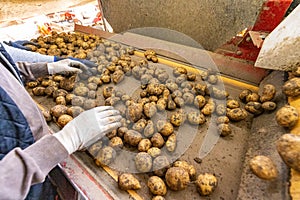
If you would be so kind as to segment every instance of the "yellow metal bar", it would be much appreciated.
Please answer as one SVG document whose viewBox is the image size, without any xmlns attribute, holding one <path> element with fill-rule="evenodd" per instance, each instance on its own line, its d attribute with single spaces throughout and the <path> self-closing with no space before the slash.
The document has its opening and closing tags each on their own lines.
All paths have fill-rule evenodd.
<svg viewBox="0 0 300 200">
<path fill-rule="evenodd" d="M 300 172 L 294 171 L 296 170 L 291 169 L 290 187 L 290 194 L 293 200 L 299 200 L 300 198 Z M 296 108 L 300 114 L 300 98 L 289 98 L 288 100 L 290 105 Z M 296 135 L 300 135 L 300 122 L 299 120 L 295 127 L 291 130 L 291 133 Z"/>
<path fill-rule="evenodd" d="M 227 77 L 221 76 L 222 81 L 227 84 L 233 85 L 240 88 L 243 88 L 252 90 L 254 92 L 258 92 L 259 88 L 257 86 L 239 81 L 232 79 Z M 196 73 L 196 74 L 203 71 L 202 70 L 186 65 L 162 58 L 158 57 L 158 61 L 159 63 L 167 65 L 171 67 L 178 67 L 180 66 L 186 68 L 188 71 Z M 135 55 L 140 57 L 144 57 L 144 53 L 139 51 L 135 51 Z"/>
</svg>

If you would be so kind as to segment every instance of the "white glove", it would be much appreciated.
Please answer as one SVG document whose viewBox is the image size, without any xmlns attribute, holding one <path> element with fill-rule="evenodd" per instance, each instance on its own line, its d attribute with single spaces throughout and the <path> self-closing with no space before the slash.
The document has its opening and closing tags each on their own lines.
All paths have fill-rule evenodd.
<svg viewBox="0 0 300 200">
<path fill-rule="evenodd" d="M 52 62 L 47 64 L 48 70 L 48 72 L 50 75 L 63 72 L 77 72 L 81 73 L 83 69 L 84 71 L 88 70 L 87 66 L 86 66 L 80 62 L 79 61 L 75 61 L 70 59 L 64 59 L 56 62 Z"/>
<path fill-rule="evenodd" d="M 102 107 L 97 107 L 84 112 L 75 118 L 70 122 L 60 131 L 53 135 L 57 138 L 70 154 L 74 152 L 90 145 L 94 142 L 102 138 L 104 135 L 121 126 L 120 120 L 122 118 L 119 112 L 110 106 L 100 106 Z"/>
</svg>

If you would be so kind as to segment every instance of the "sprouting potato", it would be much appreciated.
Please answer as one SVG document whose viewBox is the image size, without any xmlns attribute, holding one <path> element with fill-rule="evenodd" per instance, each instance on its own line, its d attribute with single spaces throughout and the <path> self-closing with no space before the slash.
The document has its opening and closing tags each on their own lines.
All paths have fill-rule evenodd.
<svg viewBox="0 0 300 200">
<path fill-rule="evenodd" d="M 276 92 L 276 89 L 274 85 L 270 84 L 267 84 L 263 86 L 262 93 L 260 97 L 260 102 L 262 102 L 262 103 L 267 101 L 271 101 L 275 96 Z"/>
<path fill-rule="evenodd" d="M 299 172 L 300 172 L 300 136 L 292 134 L 285 134 L 281 136 L 276 143 L 277 150 L 283 160 L 286 164 L 286 165 Z"/>
<path fill-rule="evenodd" d="M 205 174 L 200 174 L 197 178 L 197 179 L 196 183 L 197 189 L 201 196 L 207 196 L 213 193 L 218 184 L 217 178 L 212 174 L 204 173 Z"/>
<path fill-rule="evenodd" d="M 149 172 L 152 168 L 152 158 L 148 153 L 144 152 L 141 152 L 137 154 L 135 158 L 135 163 L 136 169 L 140 172 Z"/>
<path fill-rule="evenodd" d="M 140 182 L 139 182 L 137 178 L 135 178 L 132 174 L 126 173 L 124 173 L 118 176 L 118 185 L 121 190 L 136 190 L 141 188 Z"/>
<path fill-rule="evenodd" d="M 296 108 L 292 106 L 288 105 L 285 105 L 277 111 L 276 116 L 276 120 L 277 122 L 280 126 L 288 128 L 292 128 L 297 123 L 299 118 L 299 114 Z"/>
<path fill-rule="evenodd" d="M 106 146 L 104 147 L 100 150 L 95 158 L 95 164 L 98 166 L 107 166 L 113 162 L 116 156 L 116 152 L 113 148 L 109 146 Z"/>
<path fill-rule="evenodd" d="M 165 173 L 170 166 L 170 163 L 167 157 L 165 156 L 160 155 L 155 158 L 154 157 L 153 164 L 153 168 L 154 174 L 161 177 L 165 175 Z"/>
<path fill-rule="evenodd" d="M 162 196 L 166 195 L 167 192 L 167 188 L 164 182 L 160 177 L 156 176 L 151 176 L 148 180 L 147 185 L 151 193 L 155 195 L 160 195 Z"/>
<path fill-rule="evenodd" d="M 166 148 L 169 152 L 174 152 L 177 144 L 177 137 L 175 133 L 174 133 L 170 135 L 167 140 L 165 144 Z"/>
<path fill-rule="evenodd" d="M 188 185 L 190 182 L 189 174 L 183 168 L 177 167 L 172 167 L 168 169 L 165 176 L 166 182 L 170 189 L 175 191 L 179 191 L 185 189 Z"/>
<path fill-rule="evenodd" d="M 277 169 L 275 165 L 271 159 L 265 156 L 259 155 L 260 156 L 256 156 L 250 160 L 250 168 L 256 176 L 257 176 L 262 179 L 269 180 L 275 179 L 278 175 L 278 173 Z"/>
<path fill-rule="evenodd" d="M 163 135 L 164 136 L 168 136 L 172 134 L 174 130 L 173 125 L 169 122 L 163 121 L 165 120 L 161 120 L 157 121 L 157 131 Z"/>
</svg>

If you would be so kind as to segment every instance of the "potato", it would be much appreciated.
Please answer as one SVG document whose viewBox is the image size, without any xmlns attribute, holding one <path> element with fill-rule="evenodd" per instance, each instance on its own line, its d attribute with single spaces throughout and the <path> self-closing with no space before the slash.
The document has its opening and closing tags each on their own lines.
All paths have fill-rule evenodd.
<svg viewBox="0 0 300 200">
<path fill-rule="evenodd" d="M 118 185 L 121 190 L 136 190 L 141 188 L 140 182 L 131 174 L 127 173 L 122 173 L 122 174 L 118 176 Z"/>
<path fill-rule="evenodd" d="M 148 149 L 147 153 L 153 158 L 155 158 L 159 156 L 160 154 L 161 156 L 161 150 L 159 148 L 155 147 L 152 147 Z"/>
<path fill-rule="evenodd" d="M 106 98 L 104 103 L 105 105 L 106 106 L 114 106 L 121 100 L 120 97 L 112 96 L 110 97 L 108 97 L 107 100 Z"/>
<path fill-rule="evenodd" d="M 158 111 L 164 111 L 166 109 L 167 105 L 167 100 L 163 98 L 159 98 L 161 99 L 158 99 L 156 106 Z"/>
<path fill-rule="evenodd" d="M 194 100 L 194 95 L 192 93 L 188 92 L 187 92 L 185 93 L 184 93 L 182 97 L 185 102 L 186 105 L 190 105 L 193 104 Z"/>
<path fill-rule="evenodd" d="M 65 79 L 64 76 L 63 76 L 59 74 L 55 74 L 57 75 L 53 75 L 53 80 L 57 82 L 59 82 Z"/>
<path fill-rule="evenodd" d="M 283 92 L 286 96 L 295 97 L 299 95 L 300 95 L 300 78 L 296 77 L 291 79 L 287 81 L 286 81 L 282 87 L 282 90 Z"/>
<path fill-rule="evenodd" d="M 151 199 L 154 200 L 164 200 L 166 199 L 162 196 L 155 196 Z"/>
<path fill-rule="evenodd" d="M 84 109 L 78 106 L 72 106 L 68 108 L 66 112 L 68 112 L 66 113 L 74 118 L 77 117 L 80 113 L 84 112 Z"/>
<path fill-rule="evenodd" d="M 157 120 L 157 130 L 160 134 L 161 132 L 161 135 L 166 136 L 168 136 L 172 134 L 174 130 L 173 125 L 169 122 L 167 122 L 163 120 L 159 120 L 158 122 Z"/>
<path fill-rule="evenodd" d="M 224 99 L 229 95 L 228 92 L 223 89 L 219 89 L 215 87 L 212 87 L 211 92 L 211 96 L 215 97 L 217 99 Z"/>
<path fill-rule="evenodd" d="M 275 102 L 269 101 L 265 101 L 267 102 L 262 103 L 262 108 L 266 111 L 271 111 L 275 110 L 277 106 Z"/>
<path fill-rule="evenodd" d="M 74 106 L 78 106 L 83 107 L 85 100 L 85 98 L 80 96 L 74 96 L 72 99 L 71 104 Z"/>
<path fill-rule="evenodd" d="M 160 155 L 155 158 L 154 157 L 153 164 L 153 170 L 155 175 L 160 176 L 164 176 L 165 174 L 165 173 L 170 166 L 170 163 L 167 157 L 165 156 Z"/>
<path fill-rule="evenodd" d="M 166 82 L 169 78 L 169 76 L 167 72 L 163 72 L 159 74 L 158 73 L 157 79 L 162 83 Z"/>
<path fill-rule="evenodd" d="M 55 100 L 56 104 L 59 105 L 66 105 L 66 100 L 64 96 L 58 96 Z"/>
<path fill-rule="evenodd" d="M 156 147 L 161 148 L 165 143 L 165 142 L 161 134 L 160 133 L 157 133 L 153 134 L 153 135 L 150 140 L 151 140 L 153 148 L 154 147 Z"/>
<path fill-rule="evenodd" d="M 97 104 L 96 100 L 92 99 L 87 99 L 84 101 L 83 108 L 86 110 L 88 110 L 96 107 L 97 105 Z"/>
<path fill-rule="evenodd" d="M 196 184 L 197 190 L 200 194 L 202 196 L 207 196 L 213 193 L 218 184 L 217 178 L 212 174 L 204 173 L 205 174 L 201 174 L 197 177 Z"/>
<path fill-rule="evenodd" d="M 38 96 L 43 96 L 45 93 L 45 87 L 38 86 L 38 87 L 33 88 L 32 91 L 33 95 Z"/>
<path fill-rule="evenodd" d="M 89 149 L 87 149 L 90 154 L 91 154 L 93 158 L 95 158 L 100 150 L 103 146 L 103 144 L 102 140 L 100 140 L 96 142 L 89 147 L 87 148 Z"/>
<path fill-rule="evenodd" d="M 118 128 L 117 133 L 118 136 L 122 138 L 123 138 L 124 134 L 128 131 L 128 128 L 123 126 L 123 127 Z"/>
<path fill-rule="evenodd" d="M 263 113 L 264 109 L 263 111 L 262 104 L 259 102 L 255 102 L 252 101 L 248 102 L 245 106 L 245 110 L 246 110 L 251 113 L 255 115 L 261 115 L 259 114 Z"/>
<path fill-rule="evenodd" d="M 112 137 L 109 142 L 109 146 L 115 149 L 122 149 L 124 145 L 123 144 L 122 138 L 121 138 L 117 136 L 113 137 Z"/>
<path fill-rule="evenodd" d="M 231 100 L 227 100 L 226 106 L 231 109 L 238 108 L 240 107 L 240 105 L 238 101 L 233 99 L 229 99 Z"/>
<path fill-rule="evenodd" d="M 196 74 L 190 72 L 188 73 L 187 74 L 187 80 L 190 81 L 195 81 L 196 79 Z"/>
<path fill-rule="evenodd" d="M 286 164 L 288 166 L 291 168 L 300 172 L 300 136 L 292 134 L 285 134 L 281 136 L 276 143 L 277 150 L 283 160 Z"/>
<path fill-rule="evenodd" d="M 127 119 L 128 119 L 132 122 L 135 122 L 139 120 L 140 118 L 141 120 L 143 109 L 143 105 L 138 103 L 132 103 L 132 104 L 128 106 L 126 113 Z"/>
<path fill-rule="evenodd" d="M 194 166 L 189 164 L 185 161 L 176 161 L 173 163 L 173 167 L 178 167 L 182 168 L 187 171 L 191 180 L 195 180 L 196 178 L 196 170 Z"/>
<path fill-rule="evenodd" d="M 79 86 L 81 87 L 76 87 L 74 90 L 74 94 L 78 96 L 82 96 L 83 97 L 88 95 L 86 94 L 90 91 L 89 90 L 88 88 L 84 86 Z"/>
<path fill-rule="evenodd" d="M 218 125 L 218 131 L 220 135 L 224 137 L 229 135 L 233 132 L 232 131 L 229 124 L 223 123 L 222 123 Z"/>
<path fill-rule="evenodd" d="M 242 91 L 239 95 L 239 97 L 242 102 L 246 102 L 246 97 L 252 93 L 252 91 L 248 89 L 246 89 Z"/>
<path fill-rule="evenodd" d="M 188 185 L 190 182 L 189 174 L 183 168 L 177 167 L 172 167 L 168 169 L 165 176 L 166 182 L 170 189 L 175 191 L 179 191 L 185 189 Z"/>
<path fill-rule="evenodd" d="M 106 84 L 111 82 L 111 78 L 110 75 L 102 74 L 100 78 L 103 83 L 107 83 Z"/>
<path fill-rule="evenodd" d="M 51 115 L 57 118 L 62 115 L 65 114 L 66 114 L 68 108 L 64 105 L 57 105 L 53 107 L 50 109 L 50 111 Z"/>
<path fill-rule="evenodd" d="M 166 195 L 167 191 L 167 188 L 164 182 L 160 177 L 156 176 L 151 176 L 148 180 L 147 185 L 150 191 L 153 195 L 159 195 L 163 196 Z"/>
<path fill-rule="evenodd" d="M 194 103 L 195 107 L 201 109 L 206 103 L 205 97 L 201 95 L 197 95 L 194 100 Z"/>
<path fill-rule="evenodd" d="M 167 101 L 167 108 L 168 110 L 172 110 L 176 109 L 176 103 L 169 97 Z"/>
<path fill-rule="evenodd" d="M 112 74 L 112 78 L 111 76 L 113 82 L 116 84 L 120 83 L 123 79 L 124 81 L 124 72 L 121 70 L 117 70 Z"/>
<path fill-rule="evenodd" d="M 166 148 L 169 152 L 174 152 L 177 144 L 177 137 L 175 133 L 174 133 L 170 135 L 167 140 L 165 144 Z"/>
<path fill-rule="evenodd" d="M 216 108 L 216 106 L 214 102 L 209 102 L 206 104 L 205 105 L 201 110 L 201 113 L 207 116 L 210 116 L 213 112 L 214 114 L 214 112 Z"/>
<path fill-rule="evenodd" d="M 221 116 L 226 115 L 227 108 L 225 104 L 219 104 L 216 106 L 216 110 L 215 111 L 218 116 Z"/>
<path fill-rule="evenodd" d="M 246 110 L 241 108 L 234 108 L 236 109 L 232 109 L 227 112 L 227 116 L 230 120 L 238 122 L 236 121 L 240 121 L 246 119 L 248 115 Z"/>
<path fill-rule="evenodd" d="M 260 98 L 260 102 L 262 103 L 267 101 L 271 101 L 275 96 L 276 92 L 276 89 L 274 85 L 270 84 L 267 84 L 263 86 L 262 92 Z"/>
<path fill-rule="evenodd" d="M 172 81 L 169 82 L 168 83 L 167 81 L 166 86 L 171 93 L 175 92 L 174 91 L 178 90 L 178 85 Z"/>
<path fill-rule="evenodd" d="M 64 96 L 65 97 L 68 93 L 66 90 L 62 89 L 58 89 L 59 90 L 55 90 L 53 93 L 53 98 L 55 99 L 59 96 Z"/>
<path fill-rule="evenodd" d="M 225 124 L 229 123 L 230 120 L 229 119 L 227 116 L 222 116 L 218 117 L 216 122 L 218 123 L 216 124 L 220 124 L 225 123 Z"/>
<path fill-rule="evenodd" d="M 142 139 L 142 135 L 138 132 L 134 130 L 127 130 L 129 131 L 125 132 L 124 137 L 124 141 L 132 146 L 137 146 Z"/>
<path fill-rule="evenodd" d="M 175 69 L 174 67 L 173 74 L 173 75 L 177 77 L 178 76 L 182 74 L 187 74 L 187 69 L 183 67 L 176 67 Z"/>
<path fill-rule="evenodd" d="M 152 167 L 152 158 L 148 153 L 144 152 L 140 152 L 136 155 L 135 160 L 135 164 L 136 168 L 139 172 L 143 172 L 143 173 L 151 171 Z"/>
<path fill-rule="evenodd" d="M 208 74 L 207 81 L 207 82 L 211 84 L 215 84 L 218 83 L 219 79 L 217 75 L 213 74 L 209 75 Z"/>
<path fill-rule="evenodd" d="M 256 156 L 250 160 L 249 164 L 251 169 L 255 175 L 262 179 L 269 180 L 271 180 L 277 178 L 278 174 L 277 168 L 271 159 L 265 156 L 259 155 L 260 156 Z"/>
<path fill-rule="evenodd" d="M 140 120 L 133 124 L 132 129 L 141 133 L 142 133 L 147 124 L 147 121 L 146 120 L 142 118 L 141 120 L 140 118 Z"/>
<path fill-rule="evenodd" d="M 62 80 L 61 79 L 59 86 L 60 84 L 60 88 L 65 90 L 68 91 L 72 91 L 74 87 L 75 83 L 75 82 L 74 78 L 66 78 Z"/>
<path fill-rule="evenodd" d="M 195 90 L 197 95 L 200 95 L 205 96 L 206 94 L 207 86 L 203 84 L 197 83 L 199 84 L 195 84 L 194 88 Z"/>
<path fill-rule="evenodd" d="M 100 150 L 95 158 L 95 162 L 97 166 L 107 166 L 113 162 L 116 156 L 116 152 L 112 147 L 108 146 L 105 147 Z"/>
<path fill-rule="evenodd" d="M 182 111 L 181 110 L 177 111 L 173 114 L 171 115 L 170 120 L 171 124 L 174 126 L 178 127 L 185 122 L 186 118 L 186 114 Z"/>
<path fill-rule="evenodd" d="M 163 90 L 161 86 L 159 85 L 161 84 L 155 83 L 150 83 L 149 85 L 148 83 L 147 89 L 146 89 L 148 93 L 150 96 L 153 95 L 158 96 L 162 94 L 163 92 Z"/>
<path fill-rule="evenodd" d="M 73 117 L 69 115 L 65 114 L 64 114 L 60 116 L 59 115 L 57 122 L 58 125 L 62 128 L 68 123 L 72 120 L 73 120 Z"/>
<path fill-rule="evenodd" d="M 144 136 L 148 138 L 152 137 L 153 133 L 154 135 L 155 129 L 153 122 L 150 120 L 147 122 L 147 124 L 144 129 Z"/>
<path fill-rule="evenodd" d="M 153 102 L 149 103 L 144 104 L 143 109 L 143 111 L 146 117 L 150 118 L 154 116 L 155 115 L 157 111 L 156 104 Z"/>
<path fill-rule="evenodd" d="M 279 125 L 283 127 L 290 128 L 291 128 L 297 124 L 299 118 L 299 114 L 296 108 L 292 106 L 288 105 L 285 105 L 277 111 L 276 116 L 276 120 Z"/>
<path fill-rule="evenodd" d="M 252 94 L 247 95 L 245 99 L 246 103 L 251 102 L 259 102 L 260 98 L 260 95 L 254 92 L 250 93 Z"/>
<path fill-rule="evenodd" d="M 205 123 L 206 121 L 206 119 L 204 115 L 198 111 L 191 111 L 193 112 L 189 112 L 187 116 L 187 118 L 190 124 L 196 125 L 200 125 Z"/>
<path fill-rule="evenodd" d="M 146 152 L 151 148 L 152 144 L 150 140 L 148 139 L 143 139 L 139 142 L 138 146 L 138 150 L 141 152 Z"/>
<path fill-rule="evenodd" d="M 30 81 L 25 84 L 30 88 L 34 88 L 37 87 L 39 83 L 36 81 Z"/>
<path fill-rule="evenodd" d="M 67 104 L 71 104 L 72 100 L 75 95 L 70 93 L 66 95 L 65 98 Z"/>
</svg>

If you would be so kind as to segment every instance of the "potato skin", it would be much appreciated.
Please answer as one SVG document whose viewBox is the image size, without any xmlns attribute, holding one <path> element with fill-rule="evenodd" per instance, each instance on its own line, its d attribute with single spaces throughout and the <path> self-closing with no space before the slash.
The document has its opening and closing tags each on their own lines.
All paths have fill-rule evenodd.
<svg viewBox="0 0 300 200">
<path fill-rule="evenodd" d="M 212 174 L 204 173 L 205 174 L 200 174 L 197 178 L 196 183 L 197 189 L 201 196 L 207 196 L 211 194 L 214 191 L 218 184 L 217 178 L 213 175 Z"/>
<path fill-rule="evenodd" d="M 287 165 L 293 169 L 298 171 L 299 173 L 300 171 L 300 136 L 292 134 L 285 134 L 281 136 L 276 143 L 277 150 L 283 160 L 286 164 Z"/>
<path fill-rule="evenodd" d="M 300 95 L 300 78 L 298 77 L 294 77 L 296 78 L 293 78 L 285 82 L 282 88 L 283 93 L 287 96 L 295 97 L 299 95 Z"/>
<path fill-rule="evenodd" d="M 269 158 L 268 157 L 259 155 L 251 159 L 249 164 L 251 169 L 255 175 L 262 179 L 269 180 L 275 179 L 278 175 L 278 172 L 276 167 L 272 160 Z"/>
<path fill-rule="evenodd" d="M 289 105 L 285 105 L 277 111 L 276 116 L 276 120 L 279 125 L 283 127 L 290 128 L 292 128 L 297 123 L 299 116 L 298 112 L 296 108 Z"/>
<path fill-rule="evenodd" d="M 175 191 L 179 191 L 185 189 L 188 185 L 190 182 L 189 174 L 183 168 L 177 167 L 172 167 L 168 169 L 165 176 L 166 182 L 170 189 Z"/>
<path fill-rule="evenodd" d="M 137 154 L 135 158 L 135 163 L 136 169 L 140 172 L 141 172 L 145 173 L 151 171 L 152 167 L 152 158 L 148 153 L 144 152 L 141 152 Z"/>
<path fill-rule="evenodd" d="M 118 185 L 121 190 L 136 190 L 141 188 L 140 182 L 131 174 L 127 173 L 124 173 L 118 176 Z"/>
<path fill-rule="evenodd" d="M 167 190 L 166 186 L 164 182 L 160 177 L 156 176 L 151 176 L 148 180 L 147 185 L 150 191 L 153 195 L 158 195 L 162 196 L 166 195 L 167 191 Z"/>
</svg>

